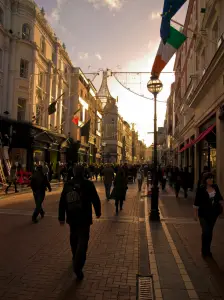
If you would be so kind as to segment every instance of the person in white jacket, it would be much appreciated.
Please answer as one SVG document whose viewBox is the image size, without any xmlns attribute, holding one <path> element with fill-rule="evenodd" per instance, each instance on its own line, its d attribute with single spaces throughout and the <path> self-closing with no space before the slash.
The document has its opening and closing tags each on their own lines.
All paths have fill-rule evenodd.
<svg viewBox="0 0 224 300">
<path fill-rule="evenodd" d="M 137 172 L 137 176 L 138 186 L 139 193 L 141 190 L 144 176 L 144 172 L 142 168 L 140 167 Z"/>
</svg>

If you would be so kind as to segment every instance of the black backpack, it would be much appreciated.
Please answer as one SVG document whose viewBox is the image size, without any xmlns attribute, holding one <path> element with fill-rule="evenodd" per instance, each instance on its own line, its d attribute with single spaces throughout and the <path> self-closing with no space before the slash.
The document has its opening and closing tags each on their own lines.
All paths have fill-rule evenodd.
<svg viewBox="0 0 224 300">
<path fill-rule="evenodd" d="M 81 185 L 79 184 L 74 184 L 71 191 L 67 193 L 66 197 L 67 209 L 69 214 L 73 216 L 77 216 L 78 215 L 82 212 L 83 208 L 82 197 L 81 189 Z"/>
</svg>

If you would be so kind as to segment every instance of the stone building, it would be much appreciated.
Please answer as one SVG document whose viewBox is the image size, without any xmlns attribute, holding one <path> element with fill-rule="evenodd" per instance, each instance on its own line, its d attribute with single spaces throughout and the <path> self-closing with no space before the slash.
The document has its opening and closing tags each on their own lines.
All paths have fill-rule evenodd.
<svg viewBox="0 0 224 300">
<path fill-rule="evenodd" d="M 0 0 L 0 130 L 2 134 L 8 134 L 12 143 L 11 160 L 19 160 L 24 168 L 32 169 L 34 161 L 52 162 L 55 168 L 58 161 L 65 162 L 67 158 L 66 153 L 69 146 L 65 141 L 72 138 L 75 144 L 73 157 L 69 157 L 69 160 L 94 161 L 99 155 L 101 123 L 102 116 L 99 111 L 101 107 L 100 103 L 96 98 L 96 91 L 93 85 L 78 68 L 74 68 L 64 45 L 57 37 L 45 18 L 44 10 L 39 8 L 33 0 L 13 1 Z M 75 111 L 81 107 L 79 126 L 83 125 L 86 119 L 91 118 L 90 140 L 86 141 L 80 136 L 78 127 L 72 121 Z M 57 99 L 56 112 L 49 115 L 47 107 Z"/>
<path fill-rule="evenodd" d="M 223 112 L 222 108 L 224 104 L 224 34 L 224 1 L 220 0 L 190 0 L 183 31 L 189 38 L 187 40 L 177 52 L 174 70 L 176 72 L 175 83 L 171 95 L 173 103 L 173 142 L 172 147 L 174 151 L 173 157 L 177 162 L 180 167 L 191 167 L 194 171 L 194 180 L 197 181 L 204 166 L 207 166 L 216 173 L 217 181 L 222 189 L 224 185 L 224 177 L 223 172 L 224 162 L 222 154 L 223 146 L 223 135 L 224 131 Z"/>
</svg>

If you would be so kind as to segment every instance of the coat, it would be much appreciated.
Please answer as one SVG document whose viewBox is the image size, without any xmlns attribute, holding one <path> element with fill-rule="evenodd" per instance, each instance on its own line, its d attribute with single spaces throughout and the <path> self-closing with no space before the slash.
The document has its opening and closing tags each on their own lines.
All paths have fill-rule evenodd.
<svg viewBox="0 0 224 300">
<path fill-rule="evenodd" d="M 117 175 L 114 181 L 114 188 L 111 195 L 111 199 L 120 200 L 125 200 L 126 198 L 126 193 L 128 188 L 127 185 L 127 179 L 124 177 L 119 177 Z"/>
<path fill-rule="evenodd" d="M 223 198 L 217 185 L 213 183 L 213 186 L 212 186 L 215 191 L 215 196 L 212 203 L 209 197 L 209 195 L 206 189 L 205 185 L 201 185 L 197 190 L 194 203 L 194 207 L 198 208 L 198 213 L 199 217 L 205 218 L 216 217 L 220 214 L 221 214 L 223 209 L 222 208 L 221 202 L 223 201 Z"/>
</svg>

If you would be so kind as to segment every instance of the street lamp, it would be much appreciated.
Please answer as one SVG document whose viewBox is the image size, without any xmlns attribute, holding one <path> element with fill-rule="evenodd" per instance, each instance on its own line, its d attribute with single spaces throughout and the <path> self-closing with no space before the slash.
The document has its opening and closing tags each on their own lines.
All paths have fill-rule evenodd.
<svg viewBox="0 0 224 300">
<path fill-rule="evenodd" d="M 147 84 L 148 91 L 154 95 L 154 172 L 152 190 L 151 204 L 150 221 L 159 221 L 160 219 L 159 211 L 158 207 L 159 189 L 158 184 L 157 163 L 157 95 L 162 91 L 163 85 L 161 81 L 157 78 L 152 76 L 150 80 Z"/>
</svg>

